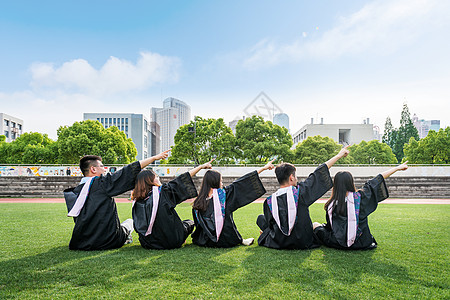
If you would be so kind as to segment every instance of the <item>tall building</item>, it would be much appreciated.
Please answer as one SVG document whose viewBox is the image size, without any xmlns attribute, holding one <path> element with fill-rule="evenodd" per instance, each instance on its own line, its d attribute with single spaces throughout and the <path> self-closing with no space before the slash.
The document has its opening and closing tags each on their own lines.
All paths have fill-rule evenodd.
<svg viewBox="0 0 450 300">
<path fill-rule="evenodd" d="M 236 135 L 236 127 L 239 120 L 245 120 L 245 116 L 244 115 L 241 119 L 238 117 L 237 116 L 234 120 L 230 121 L 228 126 L 230 127 L 234 135 L 235 133 Z"/>
<path fill-rule="evenodd" d="M 174 138 L 178 128 L 184 125 L 189 123 L 191 118 L 191 111 L 190 107 L 185 102 L 171 97 L 164 100 L 163 104 L 163 108 L 151 108 L 151 121 L 156 122 L 159 126 L 160 130 L 161 144 L 161 149 L 158 151 L 164 151 L 170 149 L 174 144 Z"/>
<path fill-rule="evenodd" d="M 3 113 L 0 113 L 0 135 L 5 135 L 6 139 L 5 141 L 7 142 L 11 142 L 17 139 L 23 132 L 23 120 L 17 118 Z"/>
<path fill-rule="evenodd" d="M 120 130 L 126 134 L 127 138 L 131 138 L 137 150 L 137 160 L 141 160 L 149 157 L 151 147 L 149 135 L 150 129 L 148 119 L 142 114 L 113 113 L 84 113 L 83 120 L 98 120 L 106 129 L 112 126 L 116 126 Z"/>
<path fill-rule="evenodd" d="M 273 116 L 273 123 L 282 127 L 285 127 L 290 133 L 289 122 L 289 116 L 285 113 L 278 113 Z"/>
<path fill-rule="evenodd" d="M 365 141 L 370 141 L 375 139 L 374 132 L 374 128 L 373 124 L 369 124 L 369 119 L 362 124 L 323 124 L 323 118 L 320 124 L 314 124 L 311 118 L 311 123 L 304 126 L 298 131 L 293 135 L 293 147 L 307 138 L 307 137 L 319 135 L 323 137 L 329 137 L 340 144 L 357 144 L 364 140 Z"/>
<path fill-rule="evenodd" d="M 421 139 L 427 136 L 430 130 L 439 131 L 440 127 L 440 120 L 427 120 L 421 119 L 419 120 L 416 114 L 414 114 L 412 120 L 414 125 L 417 129 L 418 130 L 419 138 Z"/>
</svg>

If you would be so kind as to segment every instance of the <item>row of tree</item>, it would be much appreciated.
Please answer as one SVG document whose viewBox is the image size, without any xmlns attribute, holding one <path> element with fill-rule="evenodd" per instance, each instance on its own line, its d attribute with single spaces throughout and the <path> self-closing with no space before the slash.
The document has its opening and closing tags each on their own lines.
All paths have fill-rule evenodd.
<svg viewBox="0 0 450 300">
<path fill-rule="evenodd" d="M 70 126 L 61 126 L 57 132 L 58 140 L 54 141 L 48 138 L 47 134 L 35 133 L 37 132 L 25 133 L 11 143 L 5 143 L 5 136 L 0 136 L 0 164 L 78 164 L 81 157 L 90 154 L 102 156 L 104 164 L 126 164 L 132 162 L 136 157 L 137 151 L 133 142 L 122 132 L 116 127 L 110 127 L 106 129 L 97 121 L 85 120 L 87 121 L 77 122 Z"/>
<path fill-rule="evenodd" d="M 291 150 L 293 142 L 288 130 L 258 116 L 253 116 L 237 123 L 235 136 L 222 119 L 204 119 L 200 117 L 181 127 L 175 136 L 175 145 L 172 149 L 172 153 L 167 162 L 178 164 L 188 164 L 204 162 L 214 158 L 218 164 L 233 164 L 237 163 L 254 164 L 262 164 L 274 158 L 277 162 L 286 161 L 298 164 L 321 164 L 338 153 L 342 146 L 337 143 L 331 138 L 318 136 L 308 138 Z M 343 164 L 390 164 L 398 162 L 390 147 L 384 143 L 374 140 L 369 142 L 364 141 L 359 144 L 350 146 L 351 154 L 339 162 Z"/>
<path fill-rule="evenodd" d="M 168 160 L 162 163 L 191 164 L 200 163 L 215 158 L 217 164 L 262 164 L 272 159 L 300 164 L 319 164 L 334 156 L 342 148 L 332 138 L 318 136 L 309 137 L 292 149 L 293 142 L 288 130 L 258 116 L 254 116 L 237 122 L 235 135 L 222 119 L 205 119 L 200 117 L 179 128 L 175 136 L 175 145 Z M 57 132 L 58 137 L 57 141 L 51 140 L 46 134 L 34 133 L 25 133 L 12 143 L 5 143 L 5 136 L 0 136 L 0 164 L 77 164 L 83 155 L 90 154 L 102 156 L 105 164 L 124 164 L 132 162 L 136 157 L 137 153 L 134 142 L 116 127 L 105 128 L 97 121 L 86 120 L 72 125 L 60 127 Z M 419 140 L 416 129 L 412 124 L 406 104 L 403 110 L 399 129 L 394 129 L 388 117 L 387 124 L 382 143 L 374 140 L 368 142 L 364 141 L 350 147 L 350 155 L 338 162 L 344 164 L 394 164 L 403 160 L 418 164 L 448 164 L 450 155 L 450 127 L 430 132 L 426 138 Z"/>
</svg>

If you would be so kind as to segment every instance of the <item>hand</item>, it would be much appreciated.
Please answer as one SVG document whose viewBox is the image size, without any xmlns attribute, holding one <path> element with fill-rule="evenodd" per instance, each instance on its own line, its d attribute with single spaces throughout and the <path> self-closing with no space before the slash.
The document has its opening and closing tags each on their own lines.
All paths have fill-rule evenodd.
<svg viewBox="0 0 450 300">
<path fill-rule="evenodd" d="M 348 146 L 343 147 L 340 151 L 337 156 L 340 158 L 345 157 L 348 155 L 350 151 L 347 149 L 351 146 L 350 145 L 346 145 Z"/>
<path fill-rule="evenodd" d="M 167 159 L 166 158 L 168 157 L 169 153 L 172 150 L 170 149 L 169 149 L 165 151 L 155 156 L 154 155 L 155 160 Z"/>
<path fill-rule="evenodd" d="M 202 166 L 201 164 L 202 169 L 212 169 L 212 163 L 215 159 L 214 157 L 212 160 L 208 162 L 203 164 Z"/>
<path fill-rule="evenodd" d="M 407 163 L 409 162 L 407 161 L 402 164 L 398 166 L 397 165 L 397 169 L 403 171 L 408 169 Z"/>
<path fill-rule="evenodd" d="M 274 159 L 270 161 L 262 168 L 265 170 L 271 170 L 275 168 L 275 166 L 271 163 L 273 163 L 275 159 Z"/>
</svg>

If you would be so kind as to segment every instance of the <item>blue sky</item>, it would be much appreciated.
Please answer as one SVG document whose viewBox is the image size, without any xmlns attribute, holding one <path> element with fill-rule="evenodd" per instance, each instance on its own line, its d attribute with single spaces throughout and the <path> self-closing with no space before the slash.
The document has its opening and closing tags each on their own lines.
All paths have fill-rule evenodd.
<svg viewBox="0 0 450 300">
<path fill-rule="evenodd" d="M 82 112 L 125 112 L 149 114 L 150 106 L 160 107 L 165 97 L 176 97 L 191 105 L 193 116 L 224 118 L 226 122 L 243 115 L 244 108 L 263 90 L 290 118 L 291 133 L 297 131 L 312 118 L 324 118 L 325 123 L 361 123 L 367 117 L 382 129 L 388 115 L 398 127 L 403 102 L 407 103 L 411 112 L 424 119 L 440 119 L 442 127 L 450 125 L 450 42 L 448 33 L 450 28 L 450 2 L 434 0 L 323 1 L 225 1 L 9 1 L 0 5 L 0 111 L 24 119 L 25 130 L 46 133 L 55 139 L 57 127 L 82 120 Z"/>
</svg>

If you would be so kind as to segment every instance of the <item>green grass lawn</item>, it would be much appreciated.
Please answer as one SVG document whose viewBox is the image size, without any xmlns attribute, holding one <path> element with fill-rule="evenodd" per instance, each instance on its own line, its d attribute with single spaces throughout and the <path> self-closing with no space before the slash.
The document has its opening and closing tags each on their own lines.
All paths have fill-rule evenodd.
<svg viewBox="0 0 450 300">
<path fill-rule="evenodd" d="M 87 252 L 69 251 L 68 246 L 73 226 L 73 219 L 65 217 L 67 212 L 64 204 L 0 204 L 0 298 L 178 298 L 189 299 L 218 298 L 277 298 L 281 299 L 328 298 L 356 299 L 379 298 L 407 298 L 450 299 L 449 278 L 450 205 L 408 205 L 382 204 L 369 218 L 370 228 L 379 244 L 377 250 L 348 252 L 325 248 L 292 251 L 268 249 L 254 245 L 247 247 L 241 246 L 230 249 L 212 249 L 197 247 L 188 240 L 186 245 L 177 250 L 146 250 L 140 247 L 137 236 L 134 232 L 134 243 L 117 250 Z M 256 218 L 262 211 L 262 204 L 252 204 L 235 212 L 235 220 L 243 237 L 258 237 L 259 231 L 255 223 Z M 311 208 L 312 221 L 324 222 L 323 204 L 314 204 Z M 131 217 L 131 203 L 117 204 L 121 220 Z M 192 218 L 189 204 L 181 204 L 177 209 L 182 218 Z"/>
</svg>

